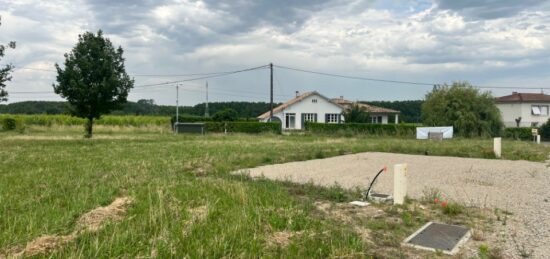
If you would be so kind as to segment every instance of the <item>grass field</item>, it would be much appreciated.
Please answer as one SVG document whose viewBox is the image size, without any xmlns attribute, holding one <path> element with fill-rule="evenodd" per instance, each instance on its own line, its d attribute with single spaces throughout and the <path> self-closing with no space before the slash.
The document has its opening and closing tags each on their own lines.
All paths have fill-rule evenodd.
<svg viewBox="0 0 550 259">
<path fill-rule="evenodd" d="M 337 256 L 364 257 L 380 255 L 392 257 L 404 256 L 411 252 L 399 247 L 399 241 L 420 225 L 433 218 L 446 219 L 450 216 L 434 208 L 428 213 L 421 213 L 415 202 L 401 208 L 381 207 L 389 218 L 353 219 L 353 224 L 322 213 L 315 204 L 322 202 L 330 204 L 359 198 L 357 193 L 335 188 L 324 188 L 263 180 L 257 181 L 230 175 L 233 170 L 260 165 L 318 158 L 367 151 L 374 151 L 491 158 L 491 140 L 458 140 L 435 142 L 386 138 L 260 135 L 175 135 L 121 128 L 99 128 L 93 139 L 82 139 L 82 128 L 61 127 L 55 128 L 29 128 L 24 134 L 0 131 L 0 257 L 24 248 L 26 243 L 45 235 L 69 235 L 79 228 L 79 217 L 97 207 L 108 205 L 118 197 L 130 197 L 133 201 L 121 222 L 111 222 L 98 231 L 81 231 L 74 239 L 40 256 L 67 257 L 193 257 L 333 257 Z M 545 161 L 549 148 L 523 142 L 503 141 L 503 158 Z M 369 230 L 375 242 L 364 242 L 360 232 L 352 227 L 354 223 Z M 470 225 L 475 211 L 452 220 Z M 287 244 L 278 243 L 281 237 L 289 239 Z"/>
</svg>

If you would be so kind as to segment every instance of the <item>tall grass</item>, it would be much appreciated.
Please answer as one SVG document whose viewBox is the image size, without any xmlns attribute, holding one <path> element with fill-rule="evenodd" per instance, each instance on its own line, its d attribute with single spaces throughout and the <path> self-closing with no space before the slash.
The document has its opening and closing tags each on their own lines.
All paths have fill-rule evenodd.
<svg viewBox="0 0 550 259">
<path fill-rule="evenodd" d="M 85 119 L 66 115 L 20 115 L 0 114 L 0 121 L 6 118 L 13 118 L 28 126 L 56 126 L 63 125 L 61 126 L 84 125 L 86 121 Z M 138 127 L 152 125 L 170 125 L 170 116 L 126 116 L 106 115 L 95 121 L 95 124 L 99 125 L 118 126 L 131 126 Z"/>
</svg>

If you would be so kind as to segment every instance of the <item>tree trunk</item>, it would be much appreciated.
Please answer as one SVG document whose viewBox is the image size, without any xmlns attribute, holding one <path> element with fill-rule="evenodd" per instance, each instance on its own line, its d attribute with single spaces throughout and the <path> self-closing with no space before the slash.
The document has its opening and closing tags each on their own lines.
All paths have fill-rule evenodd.
<svg viewBox="0 0 550 259">
<path fill-rule="evenodd" d="M 88 118 L 88 120 L 85 125 L 86 134 L 85 137 L 87 138 L 91 138 L 92 136 L 93 122 L 93 118 Z"/>
</svg>

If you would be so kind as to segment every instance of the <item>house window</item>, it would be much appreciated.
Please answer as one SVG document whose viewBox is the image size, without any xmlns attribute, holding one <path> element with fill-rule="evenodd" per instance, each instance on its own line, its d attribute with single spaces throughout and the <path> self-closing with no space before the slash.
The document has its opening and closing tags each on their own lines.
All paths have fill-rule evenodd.
<svg viewBox="0 0 550 259">
<path fill-rule="evenodd" d="M 312 103 L 317 103 L 317 99 L 312 99 Z"/>
<path fill-rule="evenodd" d="M 549 107 L 546 105 L 532 105 L 531 107 L 532 115 L 539 116 L 548 116 L 549 112 Z"/>
<path fill-rule="evenodd" d="M 340 114 L 325 114 L 325 122 L 328 123 L 339 123 Z"/>
<path fill-rule="evenodd" d="M 306 122 L 317 122 L 317 114 L 315 113 L 306 113 L 302 114 L 303 117 L 303 121 Z"/>
<path fill-rule="evenodd" d="M 382 122 L 382 116 L 371 116 L 371 123 L 376 124 L 381 124 Z"/>
<path fill-rule="evenodd" d="M 295 113 L 286 113 L 285 116 L 285 128 L 290 129 L 294 129 L 295 127 L 295 117 L 296 117 Z"/>
</svg>

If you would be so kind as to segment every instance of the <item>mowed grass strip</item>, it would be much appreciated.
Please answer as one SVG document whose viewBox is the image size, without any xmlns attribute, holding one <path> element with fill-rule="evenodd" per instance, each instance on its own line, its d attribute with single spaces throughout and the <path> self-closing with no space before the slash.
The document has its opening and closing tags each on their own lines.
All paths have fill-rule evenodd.
<svg viewBox="0 0 550 259">
<path fill-rule="evenodd" d="M 438 155 L 453 155 L 471 157 L 489 157 L 486 150 L 492 148 L 489 140 L 457 140 L 436 142 L 383 138 L 259 135 L 192 135 L 113 133 L 96 135 L 97 139 L 85 140 L 78 137 L 82 133 L 70 131 L 56 134 L 36 132 L 23 134 L 0 132 L 0 139 L 0 238 L 0 253 L 6 253 L 8 249 L 24 246 L 28 242 L 43 235 L 62 235 L 70 233 L 81 215 L 97 207 L 110 204 L 116 197 L 131 196 L 134 202 L 121 222 L 109 224 L 99 232 L 84 234 L 62 248 L 53 252 L 53 256 L 66 257 L 108 257 L 135 256 L 248 257 L 260 255 L 285 257 L 292 256 L 324 257 L 338 255 L 362 255 L 369 249 L 352 229 L 329 223 L 316 215 L 312 203 L 319 199 L 345 201 L 352 199 L 351 193 L 341 190 L 263 181 L 251 181 L 247 178 L 229 175 L 232 170 L 266 164 L 303 160 L 367 151 L 375 151 Z M 512 159 L 528 159 L 538 161 L 546 159 L 548 148 L 527 143 L 505 141 L 503 156 Z M 269 237 L 280 231 L 303 233 L 292 237 L 287 246 L 269 246 Z M 198 207 L 207 212 L 199 221 L 193 214 Z"/>
</svg>

